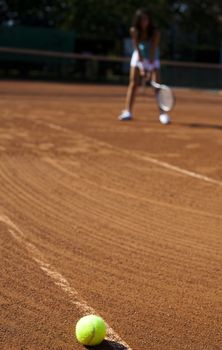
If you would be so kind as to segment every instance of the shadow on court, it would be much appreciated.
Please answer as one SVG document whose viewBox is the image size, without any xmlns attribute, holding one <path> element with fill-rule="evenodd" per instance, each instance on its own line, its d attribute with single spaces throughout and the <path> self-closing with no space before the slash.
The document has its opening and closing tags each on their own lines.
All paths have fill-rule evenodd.
<svg viewBox="0 0 222 350">
<path fill-rule="evenodd" d="M 190 128 L 194 128 L 198 129 L 199 128 L 201 129 L 222 130 L 222 125 L 212 124 L 194 123 L 184 123 L 176 122 L 173 117 L 172 120 L 172 122 L 167 125 L 167 127 L 174 126 L 181 126 Z M 155 120 L 149 120 L 147 124 L 147 121 L 142 121 L 134 120 L 133 123 L 136 123 L 143 127 L 143 126 L 146 127 L 150 125 L 153 125 L 160 124 L 160 123 L 157 117 Z M 129 121 L 123 123 L 128 123 L 123 125 L 128 125 Z M 130 126 L 131 124 L 133 122 L 130 122 Z"/>
<path fill-rule="evenodd" d="M 96 350 L 127 350 L 127 348 L 123 345 L 119 343 L 113 341 L 107 340 L 103 341 L 100 345 L 96 346 L 94 346 L 93 349 Z M 85 348 L 89 350 L 91 350 L 93 348 L 91 347 L 87 346 Z"/>
<path fill-rule="evenodd" d="M 194 123 L 184 123 L 180 124 L 180 125 L 192 128 L 196 128 L 209 129 L 213 129 L 222 130 L 222 125 L 210 124 Z"/>
</svg>

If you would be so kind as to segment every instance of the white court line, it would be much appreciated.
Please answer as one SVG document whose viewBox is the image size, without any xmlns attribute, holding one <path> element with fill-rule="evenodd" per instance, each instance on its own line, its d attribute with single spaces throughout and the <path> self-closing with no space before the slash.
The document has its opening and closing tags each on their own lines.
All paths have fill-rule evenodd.
<svg viewBox="0 0 222 350">
<path fill-rule="evenodd" d="M 24 247 L 28 252 L 33 260 L 37 263 L 39 267 L 53 282 L 57 286 L 61 288 L 68 296 L 71 302 L 76 306 L 83 316 L 89 314 L 97 314 L 95 310 L 87 304 L 87 302 L 82 299 L 75 288 L 71 287 L 69 283 L 64 276 L 57 271 L 54 267 L 47 262 L 40 251 L 32 244 L 28 242 L 24 234 L 15 223 L 12 222 L 8 217 L 4 215 L 0 215 L 0 221 L 7 225 L 9 227 L 9 231 L 12 237 Z M 109 348 L 111 347 L 116 350 L 132 350 L 128 344 L 107 324 L 107 335 L 106 339 L 116 343 L 109 343 Z"/>
<path fill-rule="evenodd" d="M 169 170 L 173 170 L 174 171 L 197 179 L 202 180 L 209 183 L 214 184 L 221 186 L 222 186 L 222 182 L 201 174 L 184 169 L 177 166 L 172 165 L 166 162 L 160 161 L 154 158 L 146 156 L 141 155 L 137 155 L 133 153 L 134 157 L 147 161 L 156 165 L 158 165 L 165 168 Z"/>
<path fill-rule="evenodd" d="M 216 185 L 221 186 L 222 188 L 222 181 L 216 180 L 207 176 L 191 171 L 190 171 L 168 163 L 163 161 L 161 161 L 155 158 L 138 154 L 134 151 L 129 151 L 125 149 L 114 146 L 108 143 L 97 140 L 93 138 L 80 133 L 74 132 L 77 134 L 81 136 L 87 138 L 85 139 L 96 141 L 99 145 L 103 146 L 110 147 L 123 153 L 134 157 L 135 158 L 146 161 L 159 166 L 178 173 L 197 179 Z M 51 124 L 46 124 L 42 122 L 40 122 L 41 124 L 48 125 L 50 128 L 60 130 L 65 132 L 70 133 L 71 131 L 63 127 L 61 127 L 55 124 L 49 123 Z"/>
</svg>

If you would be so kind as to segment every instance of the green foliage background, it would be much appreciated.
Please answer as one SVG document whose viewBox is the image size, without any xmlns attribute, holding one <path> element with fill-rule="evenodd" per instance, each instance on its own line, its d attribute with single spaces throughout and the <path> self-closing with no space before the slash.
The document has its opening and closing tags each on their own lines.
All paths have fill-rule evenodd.
<svg viewBox="0 0 222 350">
<path fill-rule="evenodd" d="M 123 1 L 119 0 L 2 0 L 7 2 L 8 7 L 12 12 L 17 13 L 18 19 L 22 24 L 30 23 L 32 17 L 34 24 L 37 20 L 44 25 L 57 27 L 69 30 L 75 29 L 79 36 L 87 38 L 91 37 L 119 38 L 128 36 L 128 32 L 134 11 L 139 7 L 148 7 L 153 13 L 157 25 L 164 33 L 175 30 L 186 35 L 192 35 L 195 39 L 195 44 L 204 47 L 218 48 L 222 39 L 222 0 L 127 0 Z"/>
</svg>

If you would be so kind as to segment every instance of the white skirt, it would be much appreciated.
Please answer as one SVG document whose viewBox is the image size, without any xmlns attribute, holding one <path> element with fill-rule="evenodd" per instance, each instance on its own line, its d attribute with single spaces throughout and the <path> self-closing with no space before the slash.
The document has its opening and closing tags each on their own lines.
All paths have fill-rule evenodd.
<svg viewBox="0 0 222 350">
<path fill-rule="evenodd" d="M 133 67 L 139 67 L 137 68 L 142 69 L 150 71 L 156 69 L 160 69 L 160 60 L 156 58 L 152 63 L 147 59 L 145 59 L 141 62 L 139 59 L 139 55 L 137 50 L 136 49 L 133 53 L 131 60 L 130 66 Z"/>
</svg>

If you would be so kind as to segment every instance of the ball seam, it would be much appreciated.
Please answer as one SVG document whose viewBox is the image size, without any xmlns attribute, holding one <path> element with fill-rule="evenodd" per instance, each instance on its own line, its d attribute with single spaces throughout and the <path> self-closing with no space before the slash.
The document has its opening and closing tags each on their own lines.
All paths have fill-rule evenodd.
<svg viewBox="0 0 222 350">
<path fill-rule="evenodd" d="M 95 336 L 96 332 L 95 326 L 93 324 L 93 332 L 91 337 L 89 341 L 88 342 L 89 344 L 87 345 L 91 345 L 90 344 L 93 340 Z"/>
</svg>

